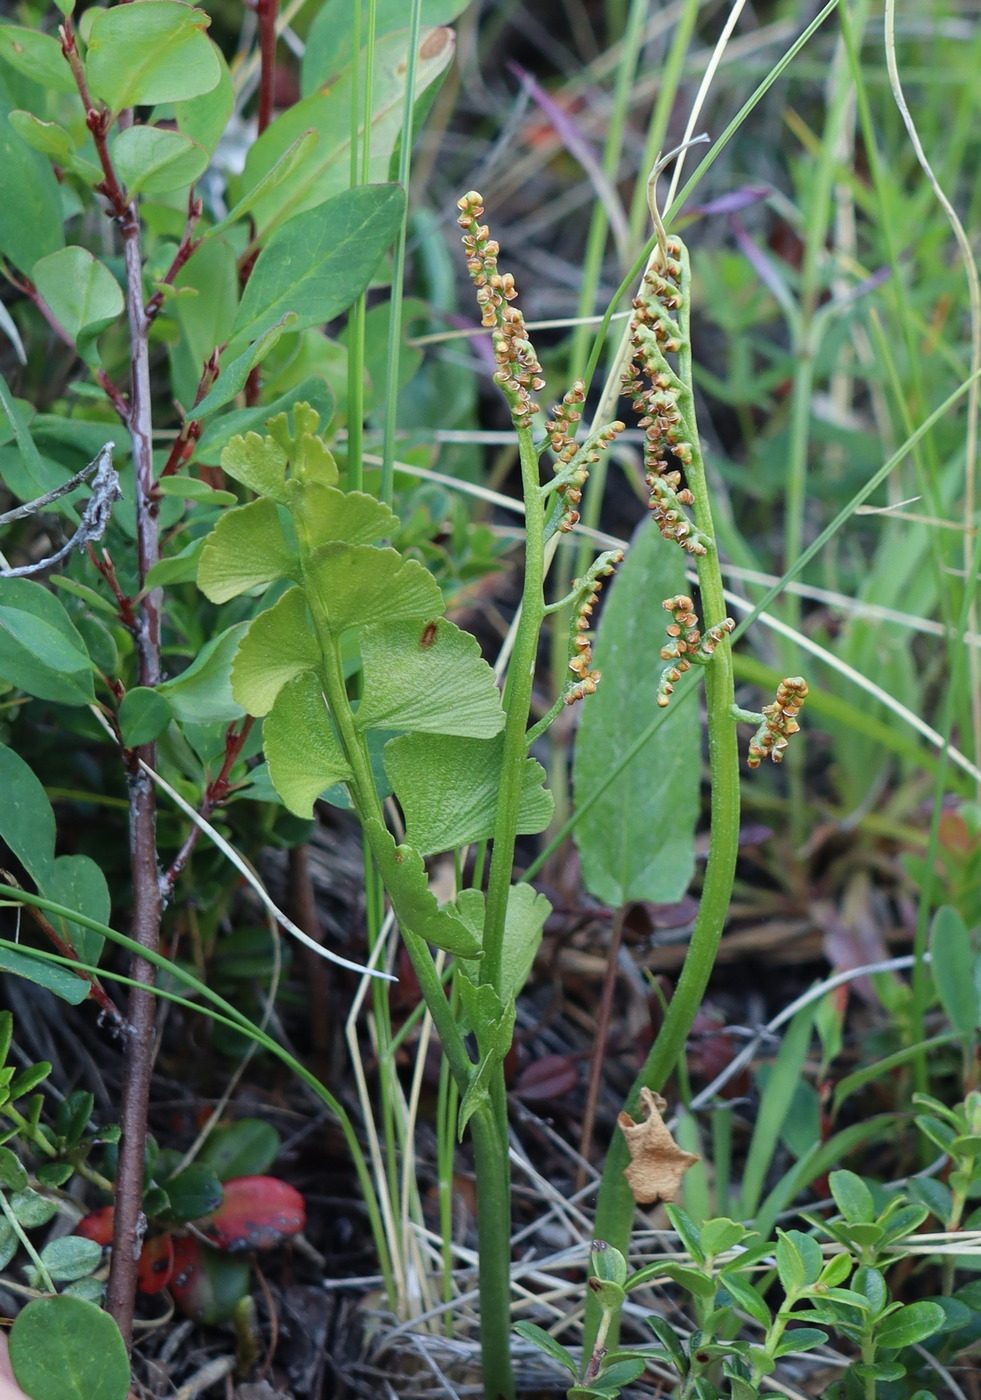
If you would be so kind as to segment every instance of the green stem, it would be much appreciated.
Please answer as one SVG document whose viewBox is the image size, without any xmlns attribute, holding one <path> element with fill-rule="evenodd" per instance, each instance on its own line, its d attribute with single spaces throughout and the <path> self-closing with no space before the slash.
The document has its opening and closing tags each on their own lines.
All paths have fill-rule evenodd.
<svg viewBox="0 0 981 1400">
<path fill-rule="evenodd" d="M 504 927 L 511 882 L 516 832 L 527 744 L 526 734 L 540 633 L 545 611 L 543 586 L 545 569 L 544 517 L 541 505 L 538 458 L 530 425 L 517 428 L 526 516 L 525 568 L 520 621 L 509 668 L 505 694 L 506 717 L 501 782 L 498 800 L 488 887 L 480 978 L 502 993 L 502 958 Z"/>
<path fill-rule="evenodd" d="M 515 1393 L 510 1351 L 510 1188 L 506 1123 L 503 1138 L 497 1114 L 482 1108 L 476 1112 L 470 1122 L 474 1151 L 476 1179 L 479 1196 L 477 1216 L 479 1267 L 481 1354 L 485 1400 L 511 1400 Z"/>
<path fill-rule="evenodd" d="M 623 1107 L 636 1117 L 643 1086 L 659 1092 L 681 1054 L 712 972 L 731 896 L 738 847 L 740 804 L 737 738 L 732 713 L 734 686 L 731 646 L 728 637 L 722 638 L 706 671 L 706 695 L 711 791 L 711 823 L 710 846 L 699 909 L 685 962 L 663 1025 Z M 690 303 L 688 254 L 682 249 L 682 304 L 679 315 L 682 345 L 678 355 L 678 375 L 683 387 L 677 397 L 692 448 L 692 459 L 686 470 L 686 482 L 692 494 L 694 523 L 703 536 L 714 541 L 710 496 L 699 444 L 692 392 L 692 362 L 688 320 Z M 627 1254 L 635 1201 L 622 1173 L 630 1160 L 624 1136 L 616 1133 L 607 1155 L 597 1203 L 593 1235 Z M 723 582 L 716 550 L 713 543 L 697 561 L 703 626 L 715 625 L 725 617 Z M 591 1350 L 599 1322 L 600 1306 L 587 1297 L 584 1349 Z"/>
</svg>

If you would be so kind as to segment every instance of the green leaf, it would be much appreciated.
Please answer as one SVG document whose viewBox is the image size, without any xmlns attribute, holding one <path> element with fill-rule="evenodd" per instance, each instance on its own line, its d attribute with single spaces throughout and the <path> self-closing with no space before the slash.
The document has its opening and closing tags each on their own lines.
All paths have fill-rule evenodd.
<svg viewBox="0 0 981 1400">
<path fill-rule="evenodd" d="M 525 1340 L 564 1366 L 574 1378 L 578 1374 L 576 1364 L 570 1353 L 552 1336 L 537 1325 L 527 1321 L 519 1321 L 513 1325 L 513 1330 Z"/>
<path fill-rule="evenodd" d="M 246 436 L 237 435 L 228 442 L 221 454 L 221 466 L 224 472 L 259 495 L 285 505 L 289 499 L 286 487 L 287 454 L 275 439 L 250 431 Z"/>
<path fill-rule="evenodd" d="M 723 1217 L 705 1220 L 700 1227 L 700 1244 L 706 1258 L 712 1258 L 731 1249 L 742 1242 L 748 1233 L 742 1224 Z"/>
<path fill-rule="evenodd" d="M 285 578 L 299 577 L 299 561 L 285 541 L 275 503 L 267 499 L 260 499 L 225 513 L 205 544 L 198 568 L 198 585 L 210 600 L 217 603 L 225 602 L 251 589 Z"/>
<path fill-rule="evenodd" d="M 502 944 L 501 987 L 506 997 L 517 996 L 525 986 L 541 941 L 543 926 L 553 906 L 527 882 L 513 885 L 509 893 Z M 482 891 L 470 889 L 460 892 L 454 910 L 478 941 L 482 943 L 485 912 L 485 899 Z M 480 963 L 463 960 L 463 967 L 472 982 L 478 982 Z"/>
<path fill-rule="evenodd" d="M 393 836 L 375 819 L 370 817 L 363 828 L 400 924 L 438 948 L 461 957 L 476 957 L 481 947 L 472 933 L 451 911 L 451 907 L 441 909 L 429 886 L 425 867 L 419 852 L 407 845 L 396 845 Z"/>
<path fill-rule="evenodd" d="M 70 1004 L 79 1005 L 89 994 L 90 984 L 87 980 L 68 971 L 65 967 L 35 958 L 5 940 L 0 940 L 0 970 L 16 975 L 45 988 Z"/>
<path fill-rule="evenodd" d="M 296 587 L 288 590 L 273 607 L 259 614 L 250 625 L 242 639 L 232 667 L 231 680 L 233 697 L 250 715 L 259 716 L 268 714 L 283 686 L 295 677 L 305 672 L 318 672 L 321 665 L 321 654 L 307 618 L 303 589 Z"/>
<path fill-rule="evenodd" d="M 318 140 L 318 133 L 312 129 L 301 133 L 277 159 L 272 166 L 213 228 L 206 233 L 204 237 L 209 237 L 229 227 L 247 214 L 262 200 L 266 198 L 288 182 L 296 169 L 311 153 Z"/>
<path fill-rule="evenodd" d="M 118 712 L 118 719 L 123 744 L 130 748 L 153 742 L 167 729 L 174 716 L 165 696 L 152 688 L 137 686 L 128 691 L 123 699 Z"/>
<path fill-rule="evenodd" d="M 976 980 L 978 957 L 971 934 L 959 912 L 950 905 L 939 907 L 934 917 L 930 929 L 931 974 L 942 1004 L 952 1026 L 964 1040 L 971 1040 L 981 1021 L 981 999 Z"/>
<path fill-rule="evenodd" d="M 797 1293 L 807 1281 L 805 1264 L 794 1240 L 785 1231 L 778 1231 L 778 1239 L 775 1252 L 780 1282 L 786 1293 Z"/>
<path fill-rule="evenodd" d="M 234 107 L 234 90 L 228 66 L 218 46 L 209 38 L 212 51 L 218 63 L 220 76 L 217 84 L 205 93 L 175 104 L 174 113 L 179 130 L 203 147 L 212 156 L 227 126 Z"/>
<path fill-rule="evenodd" d="M 51 36 L 34 29 L 13 25 L 2 25 L 0 29 L 0 59 L 41 86 L 55 92 L 77 95 L 77 86 L 71 69 L 62 51 L 60 42 Z"/>
<path fill-rule="evenodd" d="M 295 330 L 298 317 L 294 312 L 288 312 L 267 329 L 240 354 L 224 367 L 209 392 L 201 402 L 194 407 L 194 417 L 201 420 L 226 404 L 244 389 L 249 374 L 272 350 L 285 332 Z"/>
<path fill-rule="evenodd" d="M 271 780 L 287 808 L 296 815 L 308 819 L 313 816 L 313 804 L 323 791 L 335 784 L 348 781 L 353 775 L 333 730 L 317 675 L 308 671 L 294 677 L 281 687 L 263 728 L 263 741 Z"/>
<path fill-rule="evenodd" d="M 311 583 L 326 604 L 329 630 L 336 637 L 349 628 L 412 619 L 424 623 L 441 615 L 445 605 L 439 587 L 427 569 L 414 559 L 405 560 L 395 549 L 330 543 L 320 550 L 311 573 Z"/>
<path fill-rule="evenodd" d="M 183 724 L 228 724 L 242 717 L 242 709 L 231 693 L 231 666 L 240 641 L 248 626 L 244 621 L 234 625 L 210 640 L 187 669 L 174 679 L 161 683 L 157 693 L 165 699 L 177 720 Z"/>
<path fill-rule="evenodd" d="M 249 151 L 243 176 L 243 189 L 248 192 L 269 170 L 299 135 L 312 128 L 319 134 L 319 142 L 293 172 L 288 185 L 259 201 L 252 212 L 261 239 L 288 219 L 314 207 L 348 189 L 351 178 L 351 112 L 354 78 L 351 64 L 328 89 L 305 98 L 277 118 Z M 392 153 L 403 122 L 408 53 L 405 31 L 381 37 L 375 44 L 371 84 L 373 107 L 370 125 L 370 155 L 365 180 L 367 184 L 388 180 Z M 420 35 L 415 78 L 415 94 L 420 95 L 447 66 L 453 56 L 454 36 L 449 29 L 435 29 Z M 364 83 L 363 71 L 358 72 L 357 83 Z"/>
<path fill-rule="evenodd" d="M 167 309 L 180 328 L 180 339 L 169 347 L 174 384 L 174 395 L 189 411 L 197 394 L 203 365 L 217 349 L 228 341 L 239 303 L 239 290 L 236 252 L 227 239 L 216 238 L 197 249 L 175 278 L 174 287 L 179 294 L 170 298 Z M 194 460 L 202 460 L 199 453 Z"/>
<path fill-rule="evenodd" d="M 107 923 L 110 912 L 110 897 L 107 882 L 101 869 L 90 857 L 83 855 L 67 855 L 58 857 L 50 868 L 38 882 L 40 892 L 54 902 L 74 910 L 100 923 Z M 55 914 L 48 914 L 49 919 L 56 931 L 70 943 L 83 961 L 93 963 L 98 961 L 104 942 L 103 935 Z M 52 966 L 51 971 L 67 971 Z"/>
<path fill-rule="evenodd" d="M 4 795 L 0 805 L 0 836 L 38 885 L 47 877 L 53 864 L 56 829 L 53 811 L 43 786 L 25 761 L 11 748 L 0 744 L 0 791 Z"/>
<path fill-rule="evenodd" d="M 13 1103 L 19 1098 L 29 1093 L 45 1080 L 51 1074 L 52 1066 L 50 1062 L 42 1061 L 28 1067 L 13 1079 L 7 1088 L 8 1102 Z"/>
<path fill-rule="evenodd" d="M 503 739 L 499 736 L 490 740 L 419 734 L 396 737 L 385 746 L 385 769 L 406 815 L 407 840 L 426 855 L 455 848 L 493 836 L 503 760 Z M 517 824 L 517 834 L 534 834 L 546 829 L 553 810 L 551 794 L 543 789 L 544 770 L 535 759 L 525 759 L 522 768 L 522 791 Z"/>
<path fill-rule="evenodd" d="M 244 1118 L 232 1124 L 220 1126 L 211 1134 L 200 1155 L 200 1163 L 209 1168 L 221 1182 L 240 1177 L 265 1174 L 279 1155 L 281 1144 L 279 1135 L 270 1123 L 255 1118 Z"/>
<path fill-rule="evenodd" d="M 245 290 L 233 330 L 237 342 L 254 339 L 289 311 L 297 312 L 297 330 L 329 321 L 351 306 L 363 292 L 402 223 L 405 195 L 398 185 L 366 185 L 345 192 L 290 220 L 270 238 L 257 259 Z"/>
<path fill-rule="evenodd" d="M 344 492 L 321 482 L 311 482 L 290 493 L 296 497 L 294 508 L 299 528 L 306 529 L 311 547 L 316 548 L 329 543 L 367 544 L 395 533 L 399 527 L 398 519 L 388 506 L 366 493 L 354 491 Z"/>
<path fill-rule="evenodd" d="M 596 1277 L 625 1286 L 627 1279 L 627 1267 L 625 1258 L 621 1252 L 603 1241 L 593 1241 L 590 1253 L 590 1265 Z"/>
<path fill-rule="evenodd" d="M 765 1329 L 771 1325 L 772 1319 L 769 1308 L 759 1292 L 748 1279 L 734 1273 L 726 1273 L 719 1281 L 737 1306 L 747 1312 Z"/>
<path fill-rule="evenodd" d="M 943 1308 L 937 1303 L 924 1300 L 907 1305 L 889 1316 L 876 1330 L 875 1336 L 878 1347 L 884 1349 L 897 1349 L 923 1342 L 944 1327 L 946 1319 Z"/>
<path fill-rule="evenodd" d="M 21 110 L 14 110 L 9 113 L 8 120 L 13 128 L 27 145 L 61 163 L 66 163 L 75 149 L 75 141 L 65 128 L 53 122 L 42 121 L 29 112 Z M 0 35 L 7 32 L 0 27 Z"/>
<path fill-rule="evenodd" d="M 126 1400 L 131 1379 L 127 1350 L 114 1320 L 93 1303 L 76 1297 L 59 1296 L 33 1300 L 17 1315 L 10 1333 L 10 1360 L 17 1383 L 35 1400 Z"/>
<path fill-rule="evenodd" d="M 205 538 L 200 538 L 190 542 L 187 546 L 175 555 L 163 558 L 153 565 L 145 578 L 145 587 L 149 589 L 181 582 L 193 581 L 197 579 L 201 555 L 206 542 Z"/>
<path fill-rule="evenodd" d="M 823 1345 L 828 1341 L 828 1334 L 818 1328 L 806 1327 L 796 1327 L 787 1331 L 775 1349 L 774 1354 L 776 1359 L 788 1354 L 798 1352 L 805 1352 L 818 1346 Z"/>
<path fill-rule="evenodd" d="M 301 69 L 302 92 L 305 97 L 336 78 L 351 63 L 356 0 L 327 0 L 319 8 L 308 31 Z M 376 38 L 405 29 L 406 12 L 403 0 L 378 0 L 373 12 Z M 420 19 L 423 28 L 450 24 L 466 7 L 467 0 L 421 0 Z M 366 21 L 368 12 L 366 4 L 362 3 L 362 26 Z"/>
<path fill-rule="evenodd" d="M 865 1182 L 853 1172 L 846 1170 L 841 1170 L 830 1173 L 829 1184 L 834 1200 L 844 1218 L 851 1223 L 861 1223 L 874 1221 L 876 1213 L 872 1194 Z"/>
<path fill-rule="evenodd" d="M 286 412 L 304 402 L 313 404 L 323 421 L 329 421 L 335 411 L 335 401 L 333 392 L 324 379 L 313 375 L 308 375 L 299 384 L 285 392 L 272 402 L 252 408 L 232 410 L 211 423 L 205 430 L 195 452 L 194 461 L 210 465 L 218 465 L 223 451 L 234 436 L 264 429 L 269 421 L 282 412 Z"/>
<path fill-rule="evenodd" d="M 591 894 L 613 907 L 637 899 L 672 903 L 683 896 L 694 872 L 694 832 L 700 809 L 701 744 L 697 702 L 679 703 L 675 697 L 653 737 L 583 815 L 574 830 L 585 884 Z M 657 713 L 656 700 L 666 619 L 660 600 L 686 591 L 683 553 L 663 538 L 647 521 L 635 535 L 627 557 L 616 574 L 603 614 L 593 659 L 603 676 L 597 692 L 584 701 L 575 750 L 574 774 L 576 802 L 581 807 L 606 780 Z"/>
<path fill-rule="evenodd" d="M 0 1147 L 0 1187 L 8 1190 L 19 1191 L 27 1188 L 28 1178 L 26 1170 L 16 1155 L 10 1148 Z"/>
<path fill-rule="evenodd" d="M 197 181 L 209 164 L 209 152 L 182 132 L 146 125 L 135 125 L 119 132 L 111 144 L 111 156 L 117 172 L 130 194 L 157 195 L 184 188 Z"/>
<path fill-rule="evenodd" d="M 58 1212 L 58 1202 L 28 1188 L 14 1191 L 10 1196 L 8 1203 L 13 1214 L 20 1224 L 26 1229 L 38 1228 L 48 1223 Z"/>
<path fill-rule="evenodd" d="M 31 276 L 34 262 L 64 246 L 62 203 L 58 185 L 49 161 L 25 143 L 6 119 L 13 105 L 0 93 L 0 168 L 3 172 L 3 198 L 0 202 L 0 252 L 24 275 Z"/>
<path fill-rule="evenodd" d="M 862 1266 L 856 1270 L 850 1286 L 850 1290 L 866 1299 L 872 1316 L 877 1317 L 887 1309 L 889 1302 L 889 1291 L 884 1276 L 879 1270 L 869 1266 Z"/>
<path fill-rule="evenodd" d="M 40 1256 L 53 1282 L 67 1282 L 82 1278 L 94 1272 L 101 1264 L 102 1246 L 94 1241 L 74 1234 L 50 1241 L 41 1251 Z"/>
<path fill-rule="evenodd" d="M 72 245 L 38 260 L 34 266 L 32 277 L 39 291 L 59 323 L 76 343 L 80 354 L 88 363 L 98 364 L 99 358 L 95 348 L 95 338 L 124 312 L 124 298 L 120 286 L 107 267 L 83 248 Z"/>
<path fill-rule="evenodd" d="M 493 672 L 481 655 L 476 639 L 445 619 L 420 624 L 418 620 L 378 623 L 361 631 L 361 647 L 364 677 L 362 698 L 355 715 L 357 729 L 392 729 L 489 739 L 501 731 L 505 718 Z"/>
<path fill-rule="evenodd" d="M 196 1220 L 210 1214 L 220 1206 L 223 1198 L 222 1187 L 212 1167 L 203 1163 L 194 1163 L 176 1175 L 168 1178 L 162 1183 L 168 1197 L 169 1207 L 165 1214 L 167 1219 L 179 1222 Z"/>
<path fill-rule="evenodd" d="M 211 20 L 205 12 L 174 0 L 136 0 L 132 3 L 97 12 L 89 30 L 85 68 L 90 90 L 116 112 L 128 107 L 187 100 L 211 91 L 219 82 L 222 72 L 214 49 L 205 32 Z"/>
<path fill-rule="evenodd" d="M 238 504 L 238 499 L 233 492 L 212 488 L 208 483 L 197 478 L 185 476 L 168 476 L 157 481 L 157 488 L 161 495 L 218 506 Z"/>
<path fill-rule="evenodd" d="M 17 645 L 31 652 L 39 663 L 50 671 L 69 676 L 92 669 L 90 659 L 63 630 L 50 624 L 42 617 L 17 607 L 0 604 L 0 634 L 3 638 L 5 648 Z"/>
</svg>

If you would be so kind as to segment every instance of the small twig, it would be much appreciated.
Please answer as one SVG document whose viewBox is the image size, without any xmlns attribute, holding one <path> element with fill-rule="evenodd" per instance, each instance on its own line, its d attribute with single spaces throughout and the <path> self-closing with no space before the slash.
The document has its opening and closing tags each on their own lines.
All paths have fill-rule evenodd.
<svg viewBox="0 0 981 1400">
<path fill-rule="evenodd" d="M 90 546 L 89 555 L 92 564 L 105 580 L 109 587 L 117 604 L 119 620 L 125 628 L 135 636 L 138 624 L 134 613 L 132 600 L 123 593 L 118 581 L 112 559 L 107 550 L 103 549 L 101 560 Z"/>
<path fill-rule="evenodd" d="M 246 715 L 241 730 L 236 731 L 233 723 L 226 729 L 224 761 L 217 776 L 209 784 L 202 798 L 199 810 L 200 817 L 206 820 L 212 812 L 226 797 L 229 789 L 229 775 L 254 724 L 254 718 Z M 159 879 L 161 899 L 166 902 L 200 837 L 201 828 L 193 824 L 184 843 L 168 869 Z"/>
<path fill-rule="evenodd" d="M 201 432 L 201 421 L 194 418 L 193 415 L 184 419 L 182 426 L 173 444 L 166 463 L 160 474 L 161 479 L 177 472 L 183 467 L 191 455 Z M 220 352 L 225 347 L 217 347 L 205 362 L 197 388 L 194 403 L 195 408 L 202 401 L 218 376 Z"/>
<path fill-rule="evenodd" d="M 194 199 L 193 194 L 189 196 L 186 222 L 179 246 L 170 266 L 162 278 L 158 279 L 157 289 L 147 302 L 144 313 L 148 322 L 152 322 L 159 313 L 164 301 L 165 294 L 164 287 L 172 286 L 178 274 L 201 244 L 201 240 L 193 237 L 194 229 L 201 216 L 203 207 L 200 199 Z"/>
<path fill-rule="evenodd" d="M 106 992 L 97 978 L 79 967 L 77 975 L 90 984 L 89 996 L 98 1003 L 101 1011 L 112 1023 L 115 1029 L 122 1032 L 129 1029 L 126 1020 Z M 25 905 L 26 910 L 60 955 L 76 962 L 80 961 L 79 955 L 72 945 L 59 935 L 40 909 L 32 905 Z M 19 889 L 22 885 L 12 872 L 0 868 L 0 876 L 7 884 Z"/>
<path fill-rule="evenodd" d="M 91 496 L 83 512 L 79 526 L 66 544 L 52 555 L 35 563 L 11 569 L 0 568 L 0 576 L 10 578 L 33 576 L 60 562 L 75 549 L 81 550 L 102 538 L 109 522 L 113 503 L 122 498 L 117 474 L 112 465 L 113 442 L 108 442 L 92 462 L 68 482 L 39 498 L 14 509 L 0 517 L 0 524 L 37 514 L 53 501 L 75 488 L 94 470 L 95 474 Z"/>
</svg>

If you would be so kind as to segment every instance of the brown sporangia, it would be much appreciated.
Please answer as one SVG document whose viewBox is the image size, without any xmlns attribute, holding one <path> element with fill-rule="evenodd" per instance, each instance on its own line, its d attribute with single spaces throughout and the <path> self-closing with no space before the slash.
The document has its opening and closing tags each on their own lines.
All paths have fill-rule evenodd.
<svg viewBox="0 0 981 1400">
<path fill-rule="evenodd" d="M 624 1135 L 632 1161 L 624 1173 L 637 1204 L 651 1204 L 660 1200 L 675 1202 L 685 1173 L 700 1157 L 678 1148 L 661 1115 L 667 1104 L 662 1097 L 645 1087 L 640 1090 L 641 1105 L 646 1115 L 642 1122 L 636 1122 L 625 1112 L 619 1113 L 618 1124 Z"/>
</svg>

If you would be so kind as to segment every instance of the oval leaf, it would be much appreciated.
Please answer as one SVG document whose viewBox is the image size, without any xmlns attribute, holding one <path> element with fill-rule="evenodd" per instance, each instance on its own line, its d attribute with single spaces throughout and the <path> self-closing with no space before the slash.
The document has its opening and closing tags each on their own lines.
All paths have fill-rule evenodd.
<svg viewBox="0 0 981 1400">
<path fill-rule="evenodd" d="M 85 67 L 90 89 L 116 112 L 126 107 L 186 100 L 211 91 L 218 83 L 222 72 L 214 49 L 205 32 L 211 19 L 204 11 L 174 0 L 136 0 L 132 3 L 96 12 L 89 31 Z"/>
<path fill-rule="evenodd" d="M 35 1400 L 125 1400 L 129 1390 L 130 1370 L 126 1348 L 114 1320 L 93 1303 L 76 1297 L 59 1296 L 31 1301 L 16 1318 L 10 1334 L 10 1362 L 19 1385 Z"/>
<path fill-rule="evenodd" d="M 208 152 L 184 133 L 151 126 L 134 126 L 120 132 L 112 145 L 112 156 L 117 172 L 131 195 L 139 193 L 150 195 L 165 193 L 191 185 L 202 175 L 209 162 Z"/>
</svg>

